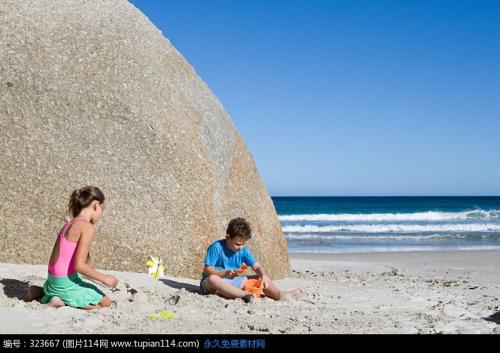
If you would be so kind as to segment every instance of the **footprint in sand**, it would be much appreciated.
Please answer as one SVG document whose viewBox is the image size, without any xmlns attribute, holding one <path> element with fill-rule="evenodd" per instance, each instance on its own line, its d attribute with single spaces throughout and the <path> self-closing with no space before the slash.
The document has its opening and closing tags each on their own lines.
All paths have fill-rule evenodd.
<svg viewBox="0 0 500 353">
<path fill-rule="evenodd" d="M 111 293 L 112 300 L 115 304 L 116 305 L 125 305 L 129 304 L 134 303 L 137 301 L 137 295 L 138 291 L 136 289 L 129 287 L 131 286 L 127 283 L 123 283 L 125 288 L 117 289 L 112 295 Z"/>
<path fill-rule="evenodd" d="M 468 317 L 470 316 L 464 308 L 454 305 L 448 304 L 450 305 L 446 305 L 443 309 L 443 313 L 447 316 L 454 318 L 463 318 Z"/>
</svg>

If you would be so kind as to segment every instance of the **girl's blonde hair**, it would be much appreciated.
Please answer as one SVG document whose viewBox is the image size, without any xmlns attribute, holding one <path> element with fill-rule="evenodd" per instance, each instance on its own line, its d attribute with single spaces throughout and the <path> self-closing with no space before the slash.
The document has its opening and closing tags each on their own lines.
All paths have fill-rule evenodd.
<svg viewBox="0 0 500 353">
<path fill-rule="evenodd" d="M 83 209 L 87 207 L 95 200 L 99 201 L 102 204 L 105 200 L 104 194 L 102 193 L 100 189 L 94 186 L 88 186 L 78 189 L 74 190 L 71 195 L 70 198 L 68 210 L 72 217 L 76 217 L 81 211 Z"/>
</svg>

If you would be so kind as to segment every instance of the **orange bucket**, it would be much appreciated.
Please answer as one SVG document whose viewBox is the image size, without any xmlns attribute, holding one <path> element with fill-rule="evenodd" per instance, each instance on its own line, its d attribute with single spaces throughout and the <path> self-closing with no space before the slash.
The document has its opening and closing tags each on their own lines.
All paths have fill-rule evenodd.
<svg viewBox="0 0 500 353">
<path fill-rule="evenodd" d="M 263 286 L 262 280 L 254 279 L 249 279 L 244 282 L 244 291 L 245 291 L 251 294 L 256 298 L 260 298 L 260 297 L 262 293 L 262 284 Z"/>
</svg>

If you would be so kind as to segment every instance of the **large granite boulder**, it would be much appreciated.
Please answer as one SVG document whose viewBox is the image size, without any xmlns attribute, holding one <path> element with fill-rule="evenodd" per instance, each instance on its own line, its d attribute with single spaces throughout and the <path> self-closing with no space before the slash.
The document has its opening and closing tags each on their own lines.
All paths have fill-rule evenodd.
<svg viewBox="0 0 500 353">
<path fill-rule="evenodd" d="M 251 221 L 254 232 L 250 247 L 271 275 L 278 278 L 289 274 L 287 247 L 274 207 L 248 150 L 220 102 L 182 56 L 145 16 L 126 0 L 1 0 L 0 5 L 0 214 L 0 262 L 31 263 L 47 263 L 57 233 L 65 220 L 69 195 L 73 189 L 86 185 L 97 185 L 107 196 L 107 210 L 97 226 L 97 235 L 91 251 L 94 266 L 105 269 L 144 271 L 147 255 L 161 255 L 166 262 L 167 275 L 195 277 L 200 275 L 205 250 L 212 241 L 223 238 L 228 221 L 239 215 Z"/>
</svg>

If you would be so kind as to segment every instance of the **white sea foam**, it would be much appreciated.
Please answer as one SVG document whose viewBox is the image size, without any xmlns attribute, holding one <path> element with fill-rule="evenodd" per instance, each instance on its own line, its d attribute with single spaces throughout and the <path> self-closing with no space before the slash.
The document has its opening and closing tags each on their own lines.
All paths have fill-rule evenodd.
<svg viewBox="0 0 500 353">
<path fill-rule="evenodd" d="M 465 234 L 451 234 L 447 233 L 441 234 L 426 234 L 404 235 L 395 234 L 393 235 L 369 235 L 351 234 L 353 235 L 345 234 L 318 234 L 296 233 L 287 234 L 284 236 L 290 240 L 353 240 L 376 241 L 406 241 L 411 240 L 415 241 L 436 240 L 442 239 L 455 240 L 496 240 L 500 241 L 500 235 L 495 235 L 481 234 L 477 235 Z"/>
<path fill-rule="evenodd" d="M 314 221 L 318 222 L 341 221 L 412 221 L 434 221 L 457 220 L 465 219 L 469 220 L 477 219 L 500 218 L 500 210 L 487 211 L 478 209 L 461 212 L 438 212 L 434 211 L 410 213 L 389 213 L 357 214 L 306 214 L 284 215 L 279 216 L 280 221 L 288 222 L 289 221 L 301 222 Z"/>
<path fill-rule="evenodd" d="M 500 246 L 488 245 L 457 246 L 451 245 L 449 246 L 387 246 L 377 247 L 371 246 L 365 247 L 363 246 L 347 248 L 336 248 L 332 247 L 318 248 L 307 248 L 295 247 L 289 248 L 289 253 L 316 253 L 320 254 L 323 253 L 327 254 L 329 253 L 333 254 L 346 253 L 360 253 L 383 252 L 400 252 L 423 251 L 466 251 L 489 250 L 499 250 Z"/>
<path fill-rule="evenodd" d="M 455 223 L 451 224 L 354 224 L 321 226 L 317 225 L 287 225 L 282 227 L 283 232 L 288 233 L 321 233 L 344 232 L 379 233 L 406 233 L 429 232 L 483 232 L 500 231 L 500 223 Z"/>
</svg>

